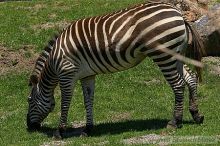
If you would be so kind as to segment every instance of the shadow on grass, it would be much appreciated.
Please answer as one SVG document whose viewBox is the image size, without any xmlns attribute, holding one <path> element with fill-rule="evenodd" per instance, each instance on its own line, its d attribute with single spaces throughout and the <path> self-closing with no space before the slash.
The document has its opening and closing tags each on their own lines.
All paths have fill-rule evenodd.
<svg viewBox="0 0 220 146">
<path fill-rule="evenodd" d="M 95 125 L 93 130 L 90 136 L 100 136 L 110 134 L 110 135 L 119 134 L 124 132 L 133 131 L 155 130 L 156 130 L 165 128 L 169 120 L 165 119 L 151 119 L 149 120 L 132 120 L 119 122 L 111 123 L 103 123 Z M 63 138 L 79 137 L 81 134 L 84 128 L 84 127 L 77 128 L 73 128 L 69 127 L 70 128 L 67 128 L 63 136 Z M 55 128 L 45 127 L 43 126 L 39 132 L 43 133 L 49 137 L 53 137 L 54 133 L 57 129 Z M 183 121 L 184 126 L 185 125 L 188 124 L 192 124 L 195 122 L 189 121 Z"/>
</svg>

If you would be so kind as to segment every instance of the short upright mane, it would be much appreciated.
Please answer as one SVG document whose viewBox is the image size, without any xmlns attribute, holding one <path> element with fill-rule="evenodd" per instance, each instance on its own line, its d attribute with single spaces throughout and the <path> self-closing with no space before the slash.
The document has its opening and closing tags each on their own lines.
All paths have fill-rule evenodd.
<svg viewBox="0 0 220 146">
<path fill-rule="evenodd" d="M 53 38 L 50 40 L 49 41 L 47 45 L 41 53 L 37 59 L 35 65 L 33 72 L 32 70 L 32 75 L 36 75 L 39 76 L 41 72 L 45 66 L 45 62 L 46 62 L 48 58 L 50 53 L 53 49 L 57 39 L 59 35 L 60 34 L 55 34 Z"/>
</svg>

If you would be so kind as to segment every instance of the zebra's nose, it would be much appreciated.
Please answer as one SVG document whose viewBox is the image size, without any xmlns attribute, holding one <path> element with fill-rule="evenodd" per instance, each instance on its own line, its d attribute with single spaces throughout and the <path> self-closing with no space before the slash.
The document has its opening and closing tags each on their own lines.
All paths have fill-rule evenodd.
<svg viewBox="0 0 220 146">
<path fill-rule="evenodd" d="M 32 123 L 30 119 L 29 114 L 27 114 L 27 125 L 28 131 L 35 131 L 40 130 L 41 124 L 39 123 L 35 123 L 37 122 Z"/>
</svg>

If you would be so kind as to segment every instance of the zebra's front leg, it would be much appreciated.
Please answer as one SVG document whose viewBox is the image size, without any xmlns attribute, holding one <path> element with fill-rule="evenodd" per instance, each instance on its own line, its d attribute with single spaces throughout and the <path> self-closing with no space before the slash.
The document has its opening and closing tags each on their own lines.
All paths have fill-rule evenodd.
<svg viewBox="0 0 220 146">
<path fill-rule="evenodd" d="M 67 77 L 60 80 L 61 97 L 61 111 L 60 122 L 57 130 L 54 135 L 55 139 L 62 139 L 64 135 L 65 129 L 66 131 L 67 121 L 68 113 L 72 97 L 73 92 L 73 88 L 74 84 L 73 80 Z"/>
<path fill-rule="evenodd" d="M 83 79 L 81 79 L 82 88 L 84 97 L 84 104 L 86 111 L 86 127 L 83 131 L 81 135 L 83 136 L 87 136 L 90 135 L 94 125 L 93 124 L 93 101 L 95 85 L 95 76 L 91 76 Z"/>
<path fill-rule="evenodd" d="M 197 99 L 197 84 L 198 86 L 197 78 L 196 74 L 191 71 L 185 64 L 183 70 L 184 76 L 184 78 L 186 82 L 189 89 L 189 110 L 192 116 L 194 121 L 198 124 L 199 124 L 203 123 L 204 117 L 203 115 L 199 113 L 199 111 Z"/>
</svg>

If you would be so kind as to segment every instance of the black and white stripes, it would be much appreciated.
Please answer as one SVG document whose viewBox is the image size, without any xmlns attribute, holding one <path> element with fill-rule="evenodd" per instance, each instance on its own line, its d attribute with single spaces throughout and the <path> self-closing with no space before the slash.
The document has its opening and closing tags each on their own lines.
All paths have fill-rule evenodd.
<svg viewBox="0 0 220 146">
<path fill-rule="evenodd" d="M 199 37 L 193 27 L 186 22 L 178 9 L 169 4 L 163 3 L 145 3 L 133 7 L 124 9 L 119 11 L 101 16 L 94 17 L 77 20 L 66 28 L 57 38 L 53 44 L 49 43 L 51 47 L 41 54 L 43 61 L 37 60 L 34 71 L 36 74 L 31 77 L 32 92 L 36 92 L 38 94 L 31 94 L 29 105 L 28 120 L 28 128 L 32 127 L 34 124 L 42 122 L 40 115 L 47 115 L 52 107 L 51 101 L 53 100 L 53 91 L 57 83 L 59 82 L 62 94 L 60 128 L 65 127 L 67 120 L 67 115 L 71 100 L 75 83 L 77 80 L 81 80 L 87 114 L 87 130 L 93 126 L 93 112 L 92 112 L 95 83 L 95 76 L 99 74 L 116 72 L 128 69 L 138 64 L 148 56 L 152 58 L 159 67 L 173 90 L 175 97 L 174 118 L 167 125 L 176 127 L 181 125 L 183 106 L 183 90 L 186 82 L 190 92 L 190 110 L 194 119 L 198 122 L 202 122 L 203 118 L 198 112 L 197 104 L 195 103 L 197 96 L 196 82 L 188 68 L 183 67 L 183 63 L 177 60 L 171 55 L 161 50 L 165 48 L 180 53 L 187 47 L 189 29 L 193 34 L 193 40 L 198 53 L 202 46 L 199 44 Z M 36 109 L 47 108 L 44 114 Z M 33 101 L 40 101 L 40 103 L 35 105 Z M 48 101 L 46 105 L 42 105 L 43 101 Z M 36 91 L 35 85 L 41 90 Z M 37 82 L 32 79 L 35 78 Z"/>
</svg>

